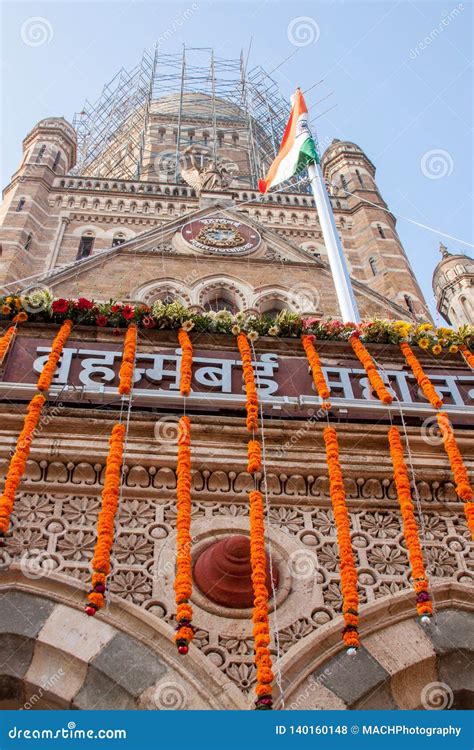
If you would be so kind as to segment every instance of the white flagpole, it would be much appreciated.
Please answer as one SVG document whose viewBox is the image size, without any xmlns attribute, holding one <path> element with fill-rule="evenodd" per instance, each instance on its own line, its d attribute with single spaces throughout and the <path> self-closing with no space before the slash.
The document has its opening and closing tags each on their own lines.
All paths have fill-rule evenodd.
<svg viewBox="0 0 474 750">
<path fill-rule="evenodd" d="M 337 230 L 330 200 L 326 187 L 320 165 L 316 163 L 308 166 L 308 172 L 318 214 L 335 288 L 339 306 L 343 322 L 360 322 L 360 317 L 350 278 L 342 245 Z"/>
</svg>

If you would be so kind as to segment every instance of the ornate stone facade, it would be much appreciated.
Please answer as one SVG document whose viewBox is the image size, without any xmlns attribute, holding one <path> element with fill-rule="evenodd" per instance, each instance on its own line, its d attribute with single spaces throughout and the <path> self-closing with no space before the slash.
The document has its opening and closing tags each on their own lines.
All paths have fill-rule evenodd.
<svg viewBox="0 0 474 750">
<path fill-rule="evenodd" d="M 46 414 L 35 437 L 0 569 L 0 637 L 6 657 L 0 668 L 0 706 L 13 708 L 250 709 L 254 677 L 251 612 L 215 605 L 196 588 L 192 598 L 197 634 L 186 658 L 178 657 L 173 641 L 176 514 L 176 424 L 183 407 L 178 398 L 133 403 L 107 607 L 92 619 L 84 615 L 110 428 L 121 412 L 119 399 L 75 387 L 77 399 L 62 397 L 63 389 L 52 390 Z M 467 676 L 473 647 L 468 635 L 472 606 L 473 551 L 446 457 L 423 409 L 410 411 L 406 423 L 416 481 L 416 497 L 436 612 L 434 624 L 425 630 L 416 620 L 408 563 L 387 445 L 387 425 L 401 414 L 379 411 L 371 400 L 356 412 L 342 404 L 335 409 L 360 587 L 362 648 L 354 661 L 343 654 L 339 560 L 322 434 L 325 421 L 313 417 L 315 411 L 274 402 L 265 412 L 266 482 L 262 473 L 257 482 L 267 498 L 267 532 L 280 583 L 271 602 L 272 649 L 277 673 L 276 706 L 282 708 L 427 708 L 426 688 L 442 681 L 450 708 L 466 707 L 473 698 Z M 181 180 L 164 179 L 164 159 L 172 144 L 173 97 L 153 105 L 143 134 L 146 144 L 139 180 L 124 179 L 114 160 L 121 152 L 120 133 L 82 175 L 72 173 L 77 139 L 73 128 L 60 117 L 41 121 L 25 139 L 23 161 L 5 190 L 1 221 L 1 282 L 11 286 L 45 286 L 58 296 L 152 302 L 176 298 L 197 309 L 274 312 L 282 309 L 327 316 L 339 315 L 317 215 L 310 195 L 297 191 L 259 197 L 248 181 L 202 187 L 199 195 Z M 395 223 L 375 183 L 375 168 L 362 150 L 352 142 L 333 141 L 321 160 L 362 314 L 412 319 L 427 316 L 425 303 L 396 232 Z M 193 556 L 232 533 L 248 535 L 250 475 L 246 471 L 246 440 L 241 393 L 226 409 L 212 400 L 192 406 Z M 2 382 L 0 460 L 5 473 L 34 383 L 26 372 L 14 382 Z M 454 405 L 456 432 L 468 469 L 472 469 L 473 441 L 467 423 L 473 407 Z M 243 176 L 251 171 L 235 138 L 216 149 L 220 165 L 233 158 Z M 85 347 L 119 343 L 110 330 L 80 328 L 76 335 Z M 294 356 L 298 340 L 258 341 L 258 352 Z M 14 346 L 29 335 L 48 348 L 53 334 L 51 327 L 24 325 Z M 152 332 L 141 339 L 147 352 L 176 344 L 174 333 Z M 346 344 L 325 343 L 323 352 L 330 365 L 341 367 L 349 356 Z M 378 347 L 376 356 L 396 371 L 403 368 L 398 348 Z M 236 353 L 234 337 L 210 337 L 202 346 Z M 426 360 L 439 374 L 457 365 L 448 357 L 439 365 Z M 223 105 L 219 116 L 241 116 Z M 188 99 L 185 116 L 197 118 Z"/>
<path fill-rule="evenodd" d="M 449 324 L 456 326 L 468 324 L 474 325 L 474 263 L 473 259 L 462 253 L 451 254 L 445 246 L 441 243 L 440 248 L 442 259 L 438 264 L 433 274 L 433 290 L 436 298 L 437 308 Z"/>
</svg>

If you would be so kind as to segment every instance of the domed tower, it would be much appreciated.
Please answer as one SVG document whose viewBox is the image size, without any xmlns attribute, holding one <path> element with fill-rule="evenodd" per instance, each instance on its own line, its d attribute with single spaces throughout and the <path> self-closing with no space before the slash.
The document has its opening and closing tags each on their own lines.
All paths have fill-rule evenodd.
<svg viewBox="0 0 474 750">
<path fill-rule="evenodd" d="M 396 230 L 396 219 L 389 211 L 375 181 L 376 168 L 361 148 L 355 143 L 335 139 L 322 156 L 322 167 L 335 210 L 342 212 L 351 224 L 351 242 L 349 248 L 345 242 L 346 253 L 353 273 L 359 279 L 363 279 L 379 293 L 406 308 L 409 314 L 415 318 L 430 318 L 424 299 Z"/>
<path fill-rule="evenodd" d="M 474 260 L 465 254 L 451 254 L 445 245 L 440 242 L 440 251 L 443 257 L 434 270 L 432 283 L 438 310 L 448 323 L 454 326 L 459 326 L 465 324 L 474 324 Z"/>
<path fill-rule="evenodd" d="M 58 226 L 59 219 L 49 201 L 54 182 L 59 177 L 66 174 L 74 165 L 76 160 L 76 136 L 74 128 L 63 118 L 52 117 L 39 121 L 23 140 L 23 156 L 19 167 L 13 175 L 11 181 L 4 191 L 0 219 L 2 230 L 1 249 L 2 269 L 1 278 L 4 284 L 42 271 Z"/>
</svg>

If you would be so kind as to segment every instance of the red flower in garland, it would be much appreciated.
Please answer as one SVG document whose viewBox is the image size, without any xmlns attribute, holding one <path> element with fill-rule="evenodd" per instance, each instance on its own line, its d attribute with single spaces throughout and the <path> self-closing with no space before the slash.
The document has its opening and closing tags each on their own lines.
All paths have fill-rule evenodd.
<svg viewBox="0 0 474 750">
<path fill-rule="evenodd" d="M 76 304 L 76 308 L 79 310 L 89 310 L 93 308 L 94 304 L 93 302 L 85 298 L 81 297 L 77 299 Z"/>
<path fill-rule="evenodd" d="M 130 305 L 125 305 L 122 309 L 122 313 L 123 317 L 127 320 L 131 320 L 134 316 L 135 312 L 134 308 Z"/>
<path fill-rule="evenodd" d="M 115 304 L 111 306 L 111 312 L 114 313 L 120 312 L 121 308 L 120 305 Z"/>
<path fill-rule="evenodd" d="M 108 324 L 108 319 L 105 315 L 101 314 L 96 317 L 95 321 L 97 325 L 98 326 L 102 327 L 106 327 Z"/>
<path fill-rule="evenodd" d="M 63 298 L 53 301 L 52 305 L 52 309 L 54 313 L 66 313 L 69 305 L 68 300 L 67 300 Z"/>
<path fill-rule="evenodd" d="M 151 316 L 147 315 L 143 317 L 142 322 L 143 326 L 146 328 L 151 329 L 155 327 L 156 327 L 156 322 Z"/>
</svg>

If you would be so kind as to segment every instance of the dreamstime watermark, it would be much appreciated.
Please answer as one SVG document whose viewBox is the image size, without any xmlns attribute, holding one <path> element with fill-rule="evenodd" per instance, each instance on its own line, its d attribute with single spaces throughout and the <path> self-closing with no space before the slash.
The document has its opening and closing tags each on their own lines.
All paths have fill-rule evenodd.
<svg viewBox="0 0 474 750">
<path fill-rule="evenodd" d="M 187 700 L 187 695 L 185 689 L 179 684 L 175 682 L 164 682 L 157 687 L 154 694 L 154 703 L 159 710 L 180 710 L 185 707 Z"/>
<path fill-rule="evenodd" d="M 324 687 L 332 672 L 328 667 L 321 674 L 316 677 L 311 675 L 310 680 L 303 691 L 300 692 L 290 704 L 286 706 L 286 710 L 297 710 L 303 708 L 308 708 L 308 702 L 319 686 L 323 686 Z"/>
<path fill-rule="evenodd" d="M 164 444 L 177 444 L 180 417 L 173 415 L 164 415 L 155 422 L 154 431 L 155 440 L 161 445 Z"/>
<path fill-rule="evenodd" d="M 308 550 L 296 550 L 290 554 L 287 563 L 288 570 L 293 579 L 302 580 L 313 579 L 319 568 L 317 557 L 314 553 Z"/>
<path fill-rule="evenodd" d="M 49 20 L 43 17 L 38 17 L 30 17 L 23 22 L 20 33 L 23 43 L 32 47 L 38 47 L 48 43 L 52 40 L 54 34 L 52 26 Z"/>
<path fill-rule="evenodd" d="M 30 314 L 37 314 L 43 311 L 49 310 L 54 297 L 54 296 L 50 288 L 45 285 L 36 285 L 25 288 L 21 293 L 20 298 L 23 309 Z"/>
<path fill-rule="evenodd" d="M 32 433 L 24 438 L 23 440 L 17 442 L 15 446 L 11 448 L 9 454 L 11 459 L 17 449 L 23 450 L 28 447 L 35 438 L 45 429 L 46 429 L 52 420 L 59 415 L 64 408 L 64 404 L 60 401 L 59 401 L 48 408 L 47 412 L 42 413 L 38 424 Z"/>
<path fill-rule="evenodd" d="M 424 442 L 430 445 L 437 446 L 443 444 L 443 437 L 437 421 L 436 415 L 432 415 L 424 420 L 421 427 L 421 435 Z"/>
<path fill-rule="evenodd" d="M 288 291 L 288 303 L 303 313 L 314 313 L 320 309 L 320 295 L 318 290 L 311 284 L 305 282 L 301 282 L 291 287 Z"/>
<path fill-rule="evenodd" d="M 287 30 L 287 37 L 291 44 L 298 47 L 303 47 L 318 42 L 320 35 L 320 29 L 318 24 L 313 17 L 305 16 L 300 16 L 292 19 L 288 25 Z"/>
<path fill-rule="evenodd" d="M 20 567 L 24 576 L 32 580 L 49 577 L 53 570 L 57 568 L 57 564 L 53 560 L 47 550 L 33 549 L 31 550 L 25 550 L 22 555 L 20 561 Z"/>
<path fill-rule="evenodd" d="M 62 668 L 60 668 L 44 682 L 42 683 L 37 692 L 34 693 L 23 705 L 21 710 L 32 710 L 43 697 L 46 691 L 50 691 L 57 683 L 61 681 L 65 674 Z"/>
<path fill-rule="evenodd" d="M 301 439 L 305 437 L 310 430 L 312 425 L 322 419 L 326 419 L 327 411 L 324 407 L 320 407 L 317 412 L 309 409 L 310 416 L 298 430 L 292 433 L 291 437 L 284 443 L 284 445 L 278 448 L 276 454 L 276 458 L 283 458 L 287 456 L 287 451 L 295 446 Z"/>
<path fill-rule="evenodd" d="M 421 159 L 421 170 L 424 176 L 432 180 L 436 180 L 448 177 L 452 174 L 454 167 L 454 162 L 450 153 L 442 149 L 432 149 L 424 154 Z"/>
<path fill-rule="evenodd" d="M 425 710 L 449 710 L 454 702 L 454 695 L 450 686 L 443 682 L 433 682 L 425 685 L 421 693 L 421 704 Z"/>
<path fill-rule="evenodd" d="M 415 59 L 433 43 L 443 32 L 464 10 L 464 3 L 459 3 L 456 7 L 444 15 L 439 24 L 431 30 L 429 34 L 415 46 L 415 48 L 410 49 L 409 55 L 411 59 Z"/>
<path fill-rule="evenodd" d="M 180 30 L 183 25 L 190 19 L 199 8 L 198 3 L 192 3 L 192 5 L 187 7 L 174 18 L 172 22 L 158 38 L 154 46 L 158 50 L 168 41 L 173 37 L 176 32 Z"/>
</svg>

